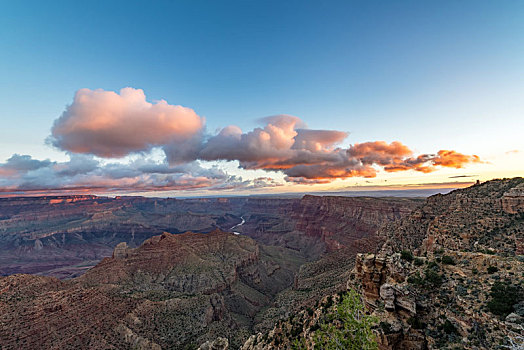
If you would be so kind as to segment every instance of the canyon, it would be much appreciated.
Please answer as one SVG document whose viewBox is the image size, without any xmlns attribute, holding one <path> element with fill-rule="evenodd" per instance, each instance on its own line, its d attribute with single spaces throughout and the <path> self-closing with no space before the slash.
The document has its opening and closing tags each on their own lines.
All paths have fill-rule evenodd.
<svg viewBox="0 0 524 350">
<path fill-rule="evenodd" d="M 216 229 L 229 231 L 245 219 L 245 223 L 236 230 L 266 244 L 283 246 L 287 248 L 303 251 L 308 258 L 315 258 L 325 250 L 330 249 L 346 236 L 343 232 L 350 232 L 357 236 L 366 236 L 375 231 L 382 222 L 396 219 L 413 209 L 418 200 L 389 200 L 358 198 L 306 196 L 302 199 L 262 198 L 251 197 L 178 199 L 168 198 L 122 197 L 111 198 L 87 195 L 74 196 L 0 198 L 0 275 L 23 273 L 55 276 L 62 279 L 78 276 L 97 264 L 102 258 L 111 256 L 114 247 L 124 241 L 129 247 L 136 247 L 150 237 L 167 232 L 176 234 L 188 231 L 208 233 Z M 328 223 L 338 214 L 351 218 L 355 222 L 342 224 L 341 228 Z M 338 237 L 330 238 L 338 232 L 342 232 Z M 338 205 L 340 213 L 333 211 Z M 348 235 L 349 241 L 354 238 Z"/>
<path fill-rule="evenodd" d="M 0 277 L 0 343 L 3 349 L 172 349 L 238 349 L 251 350 L 291 348 L 301 338 L 310 349 L 319 322 L 348 289 L 359 291 L 368 313 L 378 319 L 373 331 L 380 349 L 430 349 L 445 348 L 486 349 L 517 346 L 524 336 L 523 251 L 524 223 L 523 178 L 492 181 L 424 199 L 317 196 L 307 195 L 301 198 L 277 198 L 255 197 L 191 199 L 164 199 L 133 197 L 109 198 L 90 196 L 11 198 L 1 200 L 1 266 L 4 277 Z"/>
</svg>

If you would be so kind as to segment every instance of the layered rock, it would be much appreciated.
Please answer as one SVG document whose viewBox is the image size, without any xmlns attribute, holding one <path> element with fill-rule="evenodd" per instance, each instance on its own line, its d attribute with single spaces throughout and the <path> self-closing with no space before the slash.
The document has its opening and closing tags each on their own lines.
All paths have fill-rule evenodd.
<svg viewBox="0 0 524 350">
<path fill-rule="evenodd" d="M 419 349 L 461 346 L 466 349 L 490 349 L 497 344 L 511 345 L 512 341 L 517 342 L 522 333 L 522 326 L 513 322 L 520 320 L 520 315 L 510 316 L 506 321 L 489 312 L 496 309 L 495 303 L 488 309 L 492 287 L 498 283 L 518 293 L 524 272 L 524 265 L 520 256 L 524 225 L 518 198 L 524 179 L 518 178 L 492 181 L 448 194 L 429 197 L 426 203 L 396 225 L 391 225 L 383 229 L 386 241 L 379 254 L 359 255 L 348 287 L 360 289 L 364 300 L 370 311 L 381 320 L 381 326 L 377 331 L 380 349 Z M 520 310 L 518 306 L 507 305 L 516 310 Z"/>
<path fill-rule="evenodd" d="M 519 198 L 524 179 L 517 178 L 492 181 L 442 195 L 431 196 L 419 207 L 396 223 L 388 224 L 379 229 L 379 236 L 384 243 L 381 248 L 356 256 L 354 267 L 349 263 L 343 263 L 340 255 L 333 259 L 333 264 L 314 269 L 323 259 L 310 265 L 312 276 L 329 267 L 336 271 L 337 263 L 350 269 L 337 275 L 348 283 L 346 288 L 359 290 L 368 311 L 379 320 L 375 332 L 380 350 L 407 349 L 491 349 L 500 348 L 521 349 L 524 345 L 524 290 L 522 286 L 524 273 L 524 261 L 522 257 L 523 219 Z M 328 296 L 319 296 L 314 308 L 310 304 L 263 334 L 252 335 L 244 345 L 243 350 L 279 349 L 288 348 L 305 336 L 310 346 L 325 306 L 337 300 L 336 290 L 323 290 Z M 295 298 L 299 300 L 300 282 L 295 280 Z M 344 251 L 339 248 L 326 256 L 332 257 Z M 307 289 L 315 284 L 309 283 Z"/>
<path fill-rule="evenodd" d="M 139 248 L 129 248 L 124 242 L 116 246 L 112 258 L 106 258 L 81 277 L 65 282 L 49 277 L 22 275 L 0 277 L 0 343 L 4 349 L 43 349 L 80 347 L 89 349 L 112 348 L 122 349 L 131 348 L 153 349 L 182 347 L 202 344 L 219 336 L 227 336 L 235 347 L 247 336 L 252 326 L 252 320 L 260 309 L 268 306 L 275 294 L 291 285 L 298 266 L 288 262 L 297 259 L 281 251 L 277 253 L 270 247 L 260 246 L 250 238 L 216 230 L 207 234 L 187 233 L 174 235 L 167 233 L 147 239 Z"/>
<path fill-rule="evenodd" d="M 504 210 L 508 213 L 513 214 L 520 213 L 524 212 L 524 184 L 521 184 L 509 190 L 510 191 L 505 192 L 502 198 L 502 206 Z"/>
</svg>

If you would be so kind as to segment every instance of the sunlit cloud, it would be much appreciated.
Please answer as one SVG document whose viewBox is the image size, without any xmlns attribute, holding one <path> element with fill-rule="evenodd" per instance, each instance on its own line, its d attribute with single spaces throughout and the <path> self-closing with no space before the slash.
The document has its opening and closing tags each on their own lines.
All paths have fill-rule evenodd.
<svg viewBox="0 0 524 350">
<path fill-rule="evenodd" d="M 179 150 L 184 148 L 185 143 L 189 142 L 201 133 L 204 125 L 204 119 L 197 115 L 192 109 L 176 105 L 171 105 L 162 100 L 155 103 L 147 103 L 145 93 L 141 89 L 125 88 L 118 93 L 110 91 L 82 89 L 75 94 L 74 101 L 54 123 L 49 141 L 54 146 L 65 151 L 76 153 L 90 154 L 108 158 L 123 157 L 131 153 L 146 152 L 157 146 L 171 147 L 175 144 Z M 179 152 L 179 157 L 185 161 L 188 157 Z"/>
<path fill-rule="evenodd" d="M 261 126 L 245 132 L 235 125 L 226 126 L 215 134 L 205 133 L 205 120 L 189 108 L 160 101 L 154 103 L 148 102 L 142 90 L 127 87 L 118 92 L 84 89 L 78 90 L 73 101 L 54 123 L 47 142 L 71 156 L 67 163 L 33 159 L 30 155 L 14 155 L 0 166 L 0 192 L 22 191 L 69 190 L 125 191 L 134 192 L 206 189 L 220 190 L 265 188 L 282 186 L 283 182 L 267 177 L 245 180 L 236 175 L 229 175 L 218 167 L 203 168 L 201 162 L 237 161 L 241 169 L 276 172 L 289 184 L 315 185 L 326 184 L 338 179 L 359 178 L 374 178 L 381 172 L 389 173 L 411 171 L 430 173 L 442 168 L 462 168 L 469 164 L 482 162 L 478 156 L 463 154 L 453 150 L 440 150 L 433 154 L 416 154 L 406 145 L 400 142 L 372 141 L 343 146 L 350 133 L 343 131 L 310 129 L 298 116 L 278 115 L 260 119 Z M 161 151 L 164 160 L 152 160 L 150 152 Z M 123 162 L 114 158 L 124 158 Z"/>
</svg>

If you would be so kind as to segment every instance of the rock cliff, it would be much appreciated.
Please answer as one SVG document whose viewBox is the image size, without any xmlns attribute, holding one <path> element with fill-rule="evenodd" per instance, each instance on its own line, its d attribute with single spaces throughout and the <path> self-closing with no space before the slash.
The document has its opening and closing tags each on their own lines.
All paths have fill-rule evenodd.
<svg viewBox="0 0 524 350">
<path fill-rule="evenodd" d="M 369 313 L 379 319 L 374 330 L 380 350 L 426 349 L 522 349 L 524 344 L 524 260 L 522 253 L 524 210 L 521 206 L 524 178 L 491 181 L 447 194 L 430 197 L 419 207 L 398 221 L 381 226 L 378 234 L 383 243 L 381 247 L 365 253 L 359 253 L 347 273 L 339 272 L 339 278 L 347 282 L 347 288 L 359 291 Z M 307 305 L 276 325 L 271 330 L 250 336 L 242 350 L 282 349 L 291 347 L 297 339 L 307 338 L 311 341 L 327 305 L 337 304 L 338 296 L 333 290 L 325 290 L 326 294 L 318 296 L 316 303 Z"/>
</svg>

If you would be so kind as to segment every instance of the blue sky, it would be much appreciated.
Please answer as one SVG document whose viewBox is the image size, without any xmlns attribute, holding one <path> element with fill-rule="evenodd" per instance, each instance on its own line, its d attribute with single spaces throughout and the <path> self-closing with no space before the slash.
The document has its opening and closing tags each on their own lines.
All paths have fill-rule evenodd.
<svg viewBox="0 0 524 350">
<path fill-rule="evenodd" d="M 256 126 L 258 118 L 279 114 L 298 115 L 311 129 L 336 129 L 351 133 L 344 144 L 378 140 L 401 141 L 417 152 L 428 153 L 443 149 L 452 149 L 468 154 L 477 154 L 489 163 L 502 162 L 497 166 L 475 166 L 473 170 L 488 177 L 502 170 L 513 176 L 524 169 L 524 121 L 524 1 L 241 1 L 167 1 L 163 2 L 111 1 L 72 2 L 68 1 L 1 1 L 0 9 L 0 161 L 6 161 L 13 153 L 30 154 L 36 158 L 66 159 L 66 155 L 43 144 L 54 122 L 71 102 L 76 91 L 83 88 L 117 91 L 124 87 L 143 88 L 149 102 L 164 99 L 170 104 L 188 106 L 205 119 L 209 134 L 232 123 L 247 131 Z M 519 150 L 508 160 L 503 160 L 505 152 Z"/>
</svg>

